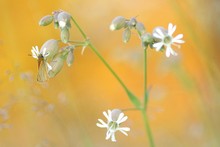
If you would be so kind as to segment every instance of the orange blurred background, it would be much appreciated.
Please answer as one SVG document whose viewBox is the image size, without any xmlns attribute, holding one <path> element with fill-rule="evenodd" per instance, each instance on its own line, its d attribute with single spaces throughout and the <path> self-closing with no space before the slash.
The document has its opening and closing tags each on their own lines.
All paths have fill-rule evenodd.
<svg viewBox="0 0 220 147">
<path fill-rule="evenodd" d="M 47 83 L 42 84 L 36 83 L 37 67 L 36 60 L 29 56 L 32 46 L 40 46 L 49 39 L 59 39 L 60 31 L 54 29 L 53 25 L 46 27 L 40 27 L 38 23 L 41 17 L 50 14 L 55 10 L 62 9 L 70 13 L 77 21 L 89 37 L 91 41 L 125 83 L 139 98 L 143 100 L 143 50 L 137 35 L 133 33 L 129 43 L 123 44 L 121 37 L 122 31 L 111 32 L 108 26 L 115 16 L 123 16 L 127 18 L 138 16 L 137 20 L 143 22 L 150 34 L 155 26 L 162 26 L 166 28 L 169 22 L 177 25 L 176 34 L 183 33 L 185 42 L 177 51 L 179 56 L 166 58 L 164 53 L 156 52 L 150 49 L 148 51 L 148 87 L 151 87 L 148 108 L 148 114 L 156 146 L 161 147 L 188 147 L 192 146 L 211 147 L 220 146 L 220 120 L 219 116 L 220 110 L 220 80 L 218 44 L 220 33 L 219 9 L 220 4 L 219 0 L 152 0 L 113 0 L 109 1 L 105 0 L 59 0 L 53 1 L 35 0 L 0 0 L 0 48 L 1 52 L 0 59 L 0 147 L 96 147 L 111 146 L 118 147 L 127 146 L 131 147 L 135 146 L 144 147 L 148 146 L 148 141 L 140 113 L 136 111 L 127 111 L 126 115 L 130 118 L 123 125 L 132 128 L 127 137 L 117 132 L 116 136 L 117 142 L 105 141 L 105 129 L 97 128 L 96 123 L 98 118 L 105 119 L 101 112 L 116 108 L 124 109 L 133 107 L 126 94 L 120 85 L 94 53 L 88 47 L 82 56 L 80 49 L 75 51 L 75 62 L 70 68 L 65 65 L 61 72 Z M 71 40 L 83 40 L 77 29 L 73 26 L 71 30 Z"/>
</svg>

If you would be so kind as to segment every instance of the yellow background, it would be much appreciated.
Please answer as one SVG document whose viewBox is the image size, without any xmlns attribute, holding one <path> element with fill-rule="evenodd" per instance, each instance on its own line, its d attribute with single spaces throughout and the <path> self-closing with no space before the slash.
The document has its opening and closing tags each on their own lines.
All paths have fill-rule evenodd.
<svg viewBox="0 0 220 147">
<path fill-rule="evenodd" d="M 36 45 L 40 47 L 44 42 L 51 38 L 58 39 L 60 31 L 54 29 L 53 25 L 41 28 L 38 24 L 39 19 L 55 10 L 62 9 L 70 13 L 77 21 L 103 56 L 115 70 L 127 86 L 141 99 L 143 98 L 143 50 L 137 35 L 134 31 L 129 43 L 123 44 L 121 39 L 122 31 L 111 32 L 108 26 L 114 17 L 120 15 L 129 18 L 137 15 L 137 20 L 145 24 L 147 31 L 151 33 L 154 27 L 159 26 L 167 27 L 169 21 L 178 26 L 175 35 L 183 33 L 185 42 L 180 49 L 176 49 L 178 57 L 166 58 L 164 53 L 148 49 L 148 87 L 150 87 L 150 97 L 147 111 L 149 117 L 156 146 L 161 147 L 168 147 L 211 146 L 216 147 L 220 145 L 220 130 L 219 123 L 220 101 L 219 46 L 220 25 L 219 16 L 219 0 L 213 0 L 119 0 L 59 0 L 55 1 L 35 0 L 0 0 L 0 108 L 7 111 L 9 118 L 5 121 L 0 116 L 0 124 L 8 124 L 10 128 L 0 129 L 0 147 L 95 147 L 112 146 L 117 147 L 128 146 L 147 147 L 148 143 L 140 113 L 136 111 L 127 111 L 126 115 L 130 118 L 123 125 L 131 128 L 128 138 L 117 131 L 116 137 L 117 143 L 105 140 L 106 130 L 96 127 L 97 118 L 105 119 L 101 112 L 116 108 L 124 109 L 133 107 L 121 86 L 97 57 L 88 47 L 81 56 L 81 48 L 76 49 L 74 53 L 75 57 L 74 64 L 69 68 L 65 65 L 61 72 L 46 84 L 40 84 L 36 82 L 37 68 L 37 61 L 29 55 L 31 51 L 31 47 Z M 71 40 L 83 40 L 74 25 L 71 30 Z"/>
</svg>

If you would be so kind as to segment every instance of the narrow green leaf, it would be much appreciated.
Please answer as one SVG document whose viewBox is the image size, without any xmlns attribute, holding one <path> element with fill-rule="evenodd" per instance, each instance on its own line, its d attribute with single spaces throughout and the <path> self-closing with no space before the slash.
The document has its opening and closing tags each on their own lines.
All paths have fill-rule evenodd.
<svg viewBox="0 0 220 147">
<path fill-rule="evenodd" d="M 127 89 L 126 92 L 130 100 L 135 106 L 137 108 L 141 108 L 141 103 L 137 97 L 131 92 Z"/>
</svg>

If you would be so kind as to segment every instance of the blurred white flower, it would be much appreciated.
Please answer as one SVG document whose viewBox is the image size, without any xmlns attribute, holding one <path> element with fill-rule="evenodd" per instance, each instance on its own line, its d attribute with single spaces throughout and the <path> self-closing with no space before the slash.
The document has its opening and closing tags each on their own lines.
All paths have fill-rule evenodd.
<svg viewBox="0 0 220 147">
<path fill-rule="evenodd" d="M 115 136 L 115 132 L 119 131 L 123 133 L 123 134 L 127 136 L 128 135 L 126 131 L 130 131 L 130 128 L 126 127 L 120 127 L 121 123 L 126 121 L 128 117 L 124 115 L 124 114 L 121 110 L 117 109 L 113 109 L 115 110 L 108 110 L 108 113 L 104 111 L 103 114 L 107 119 L 107 123 L 106 124 L 103 120 L 99 119 L 97 120 L 101 123 L 97 123 L 96 125 L 101 128 L 106 128 L 107 130 L 106 136 L 106 140 L 110 139 L 111 137 L 111 141 L 116 142 Z"/>
<path fill-rule="evenodd" d="M 157 49 L 155 50 L 158 51 L 162 49 L 164 45 L 166 48 L 166 56 L 169 57 L 170 55 L 171 54 L 175 56 L 178 54 L 172 49 L 171 45 L 176 45 L 174 46 L 181 47 L 177 44 L 185 43 L 183 42 L 185 41 L 181 40 L 183 38 L 183 34 L 180 34 L 175 37 L 172 36 L 174 32 L 176 29 L 176 24 L 175 26 L 171 23 L 169 23 L 168 26 L 168 30 L 165 30 L 161 28 L 156 28 L 154 34 L 153 32 L 153 37 L 154 37 L 160 40 L 159 42 L 153 44 L 153 47 Z"/>
</svg>

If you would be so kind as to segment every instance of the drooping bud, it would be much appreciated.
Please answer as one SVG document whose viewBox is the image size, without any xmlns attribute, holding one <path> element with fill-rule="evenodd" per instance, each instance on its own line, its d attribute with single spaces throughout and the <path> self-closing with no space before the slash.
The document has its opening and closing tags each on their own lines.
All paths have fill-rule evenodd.
<svg viewBox="0 0 220 147">
<path fill-rule="evenodd" d="M 58 17 L 59 13 L 63 12 L 61 11 L 63 10 L 57 10 L 59 11 L 55 11 L 52 13 L 54 18 L 54 25 L 55 29 L 58 29 L 59 28 Z"/>
<path fill-rule="evenodd" d="M 69 26 L 67 27 L 71 27 L 70 24 L 71 15 L 66 12 L 62 11 L 64 12 L 60 12 L 58 15 L 57 20 L 59 24 L 59 27 L 62 29 L 66 27 L 68 23 Z"/>
<path fill-rule="evenodd" d="M 149 33 L 144 33 L 145 34 L 142 34 L 141 38 L 142 44 L 142 45 L 145 49 L 149 46 L 147 45 L 152 45 L 154 41 L 154 40 L 151 34 Z"/>
<path fill-rule="evenodd" d="M 63 43 L 67 43 L 69 40 L 70 34 L 68 29 L 66 28 L 65 28 L 61 30 L 61 39 Z"/>
<path fill-rule="evenodd" d="M 110 29 L 111 31 L 118 30 L 124 27 L 126 22 L 126 19 L 125 18 L 121 16 L 116 16 L 118 17 L 115 17 L 112 21 L 110 25 Z"/>
<path fill-rule="evenodd" d="M 69 67 L 71 66 L 74 60 L 73 50 L 69 51 L 69 52 L 67 56 L 66 62 Z"/>
<path fill-rule="evenodd" d="M 49 60 L 53 59 L 53 57 L 57 54 L 59 49 L 58 45 L 58 41 L 54 39 L 51 39 L 47 41 L 42 45 L 41 49 L 42 51 L 45 47 L 46 48 L 46 52 L 50 55 L 47 56 L 47 60 Z"/>
<path fill-rule="evenodd" d="M 53 20 L 53 16 L 52 15 L 49 15 L 45 16 L 42 18 L 41 19 L 39 22 L 39 25 L 42 26 L 46 26 L 50 24 L 51 24 L 51 23 Z"/>
<path fill-rule="evenodd" d="M 123 33 L 122 36 L 123 42 L 126 43 L 130 40 L 131 34 L 131 32 L 129 28 L 126 28 Z"/>
<path fill-rule="evenodd" d="M 145 25 L 144 27 L 143 23 L 139 22 L 137 22 L 135 26 L 135 27 L 138 32 L 139 36 L 140 36 L 146 32 Z"/>
<path fill-rule="evenodd" d="M 111 116 L 113 121 L 117 121 L 119 116 L 122 112 L 120 109 L 113 109 L 111 112 Z"/>
<path fill-rule="evenodd" d="M 135 17 L 132 17 L 128 23 L 128 27 L 131 29 L 136 26 L 137 21 Z"/>
</svg>

